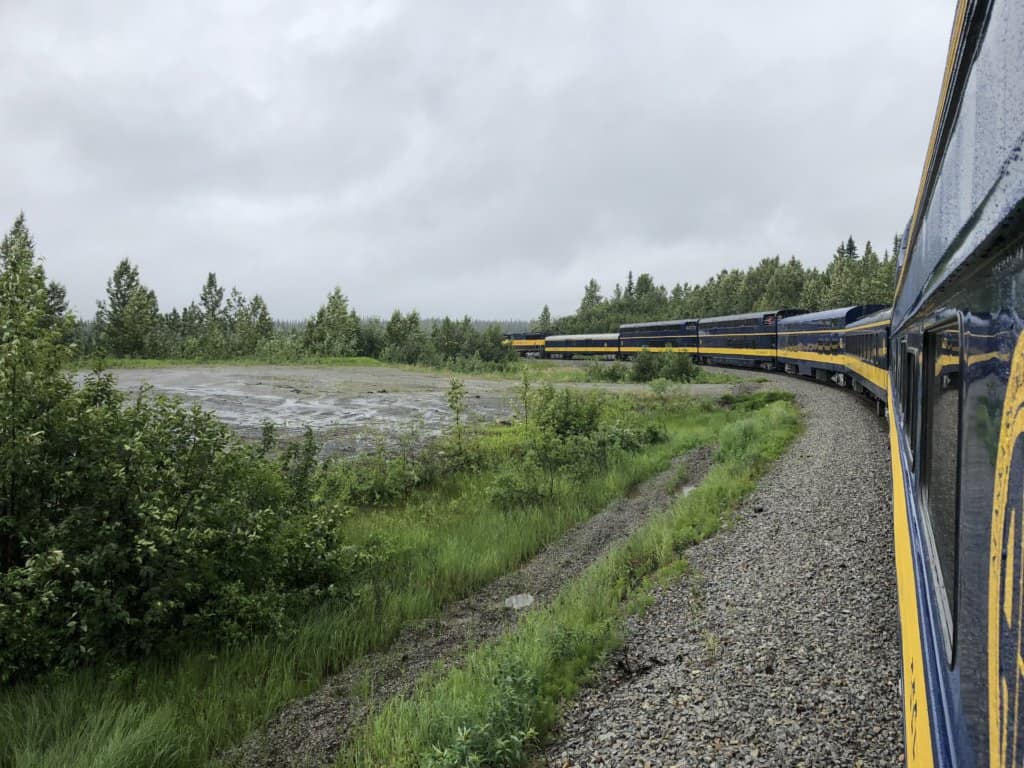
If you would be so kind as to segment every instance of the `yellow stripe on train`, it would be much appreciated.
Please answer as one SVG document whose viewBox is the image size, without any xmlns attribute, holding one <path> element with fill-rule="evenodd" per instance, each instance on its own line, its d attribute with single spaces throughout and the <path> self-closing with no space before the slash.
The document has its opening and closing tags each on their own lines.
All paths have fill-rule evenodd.
<svg viewBox="0 0 1024 768">
<path fill-rule="evenodd" d="M 699 349 L 700 354 L 716 355 L 723 356 L 738 356 L 775 358 L 777 354 L 774 347 L 762 349 L 747 348 L 709 347 L 701 346 Z"/>
<path fill-rule="evenodd" d="M 843 367 L 884 390 L 888 388 L 888 372 L 884 369 L 867 362 L 853 355 L 848 354 L 828 354 L 780 349 L 778 354 L 779 358 L 788 358 L 810 362 L 827 363 Z"/>
<path fill-rule="evenodd" d="M 624 346 L 619 350 L 623 353 L 638 353 L 646 350 L 653 353 L 674 352 L 684 352 L 692 354 L 698 353 L 698 347 L 663 347 L 641 346 Z"/>
<path fill-rule="evenodd" d="M 546 346 L 545 351 L 549 353 L 562 353 L 579 354 L 594 353 L 615 354 L 619 351 L 617 347 L 562 347 Z"/>
<path fill-rule="evenodd" d="M 933 754 L 917 598 L 916 581 L 903 474 L 891 390 L 888 394 L 890 432 L 890 445 L 893 488 L 893 507 L 894 539 L 903 666 L 904 695 L 905 761 L 907 768 L 933 765 Z"/>
</svg>

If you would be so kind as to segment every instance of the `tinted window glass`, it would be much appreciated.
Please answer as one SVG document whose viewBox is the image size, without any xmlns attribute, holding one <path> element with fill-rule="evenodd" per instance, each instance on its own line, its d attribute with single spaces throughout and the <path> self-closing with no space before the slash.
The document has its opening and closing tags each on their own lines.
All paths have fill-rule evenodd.
<svg viewBox="0 0 1024 768">
<path fill-rule="evenodd" d="M 904 356 L 903 378 L 904 384 L 903 406 L 904 426 L 908 441 L 910 452 L 910 462 L 912 467 L 916 465 L 917 441 L 917 368 L 915 354 L 908 351 Z"/>
<path fill-rule="evenodd" d="M 960 332 L 956 324 L 928 332 L 925 337 L 925 365 L 924 374 L 926 418 L 924 452 L 923 495 L 940 574 L 949 610 L 955 605 L 957 539 L 958 463 L 960 408 Z M 951 621 L 952 609 L 946 619 Z"/>
</svg>

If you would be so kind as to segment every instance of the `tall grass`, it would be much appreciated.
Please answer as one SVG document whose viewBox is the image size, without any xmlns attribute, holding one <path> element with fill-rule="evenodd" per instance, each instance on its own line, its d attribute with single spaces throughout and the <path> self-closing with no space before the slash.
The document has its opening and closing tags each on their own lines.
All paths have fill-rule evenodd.
<svg viewBox="0 0 1024 768">
<path fill-rule="evenodd" d="M 75 361 L 74 366 L 77 370 L 156 369 L 182 367 L 200 367 L 207 366 L 226 367 L 239 366 L 246 367 L 272 365 L 322 367 L 378 367 L 386 364 L 374 358 L 361 356 L 343 357 L 312 356 L 283 359 L 267 357 L 252 356 L 220 359 L 186 358 L 116 358 L 99 357 L 87 358 Z"/>
<path fill-rule="evenodd" d="M 512 766 L 526 763 L 529 745 L 553 726 L 561 700 L 573 694 L 591 666 L 621 641 L 622 619 L 630 606 L 637 606 L 651 583 L 651 574 L 678 567 L 686 548 L 716 532 L 741 499 L 755 487 L 756 480 L 802 428 L 797 410 L 788 400 L 762 396 L 759 401 L 735 403 L 743 418 L 721 429 L 715 465 L 700 487 L 658 516 L 569 585 L 549 608 L 531 614 L 515 631 L 469 655 L 461 667 L 421 683 L 413 697 L 393 700 L 361 728 L 347 751 L 338 758 L 338 766 Z"/>
<path fill-rule="evenodd" d="M 487 490 L 497 470 L 453 475 L 434 487 L 413 493 L 405 503 L 350 518 L 343 537 L 356 547 L 371 540 L 385 543 L 393 555 L 349 604 L 326 604 L 300 624 L 292 636 L 274 641 L 256 640 L 247 646 L 218 653 L 196 653 L 169 664 L 150 663 L 113 672 L 85 670 L 11 688 L 0 694 L 0 766 L 195 766 L 211 761 L 291 700 L 312 691 L 324 678 L 370 651 L 387 647 L 404 624 L 436 613 L 442 605 L 463 596 L 522 562 L 576 523 L 587 518 L 635 484 L 666 467 L 673 455 L 711 441 L 738 413 L 690 400 L 664 415 L 669 440 L 635 454 L 619 453 L 606 470 L 581 478 L 558 478 L 552 495 L 513 514 L 492 502 Z"/>
</svg>

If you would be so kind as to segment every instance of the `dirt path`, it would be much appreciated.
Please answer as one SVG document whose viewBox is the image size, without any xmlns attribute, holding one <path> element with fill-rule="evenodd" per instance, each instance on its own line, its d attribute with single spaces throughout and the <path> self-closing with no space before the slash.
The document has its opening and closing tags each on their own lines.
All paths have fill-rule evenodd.
<svg viewBox="0 0 1024 768">
<path fill-rule="evenodd" d="M 231 765 L 250 768 L 268 766 L 319 766 L 331 763 L 344 743 L 351 728 L 363 720 L 369 711 L 394 695 L 409 692 L 420 677 L 440 663 L 449 667 L 461 658 L 466 648 L 497 637 L 514 624 L 520 612 L 506 604 L 511 597 L 528 595 L 534 605 L 548 604 L 565 584 L 608 551 L 614 543 L 630 535 L 654 513 L 665 509 L 675 497 L 702 479 L 711 465 L 711 449 L 701 448 L 675 459 L 669 469 L 639 485 L 626 497 L 615 501 L 600 513 L 577 526 L 517 570 L 499 578 L 475 594 L 448 607 L 441 616 L 406 629 L 387 652 L 370 655 L 329 680 L 315 693 L 290 705 L 262 731 L 255 734 L 226 760 Z M 686 486 L 679 482 L 680 469 L 685 465 Z M 368 693 L 366 681 L 373 681 Z"/>
</svg>

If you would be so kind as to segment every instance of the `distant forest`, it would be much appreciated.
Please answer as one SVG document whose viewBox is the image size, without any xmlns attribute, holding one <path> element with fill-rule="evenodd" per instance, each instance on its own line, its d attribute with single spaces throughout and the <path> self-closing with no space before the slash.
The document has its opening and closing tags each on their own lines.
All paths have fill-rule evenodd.
<svg viewBox="0 0 1024 768">
<path fill-rule="evenodd" d="M 624 286 L 616 284 L 610 295 L 603 295 L 601 286 L 592 278 L 586 286 L 578 309 L 574 314 L 554 320 L 547 305 L 530 325 L 530 331 L 548 333 L 614 332 L 623 323 L 713 316 L 779 308 L 796 308 L 812 311 L 834 307 L 874 303 L 889 304 L 892 298 L 899 238 L 894 238 L 892 254 L 887 249 L 880 257 L 868 240 L 861 254 L 852 236 L 838 246 L 830 263 L 824 270 L 804 267 L 795 256 L 784 262 L 778 256 L 761 260 L 757 265 L 744 270 L 723 270 L 702 285 L 678 284 L 669 291 L 646 272 L 634 279 L 631 271 Z"/>
<path fill-rule="evenodd" d="M 364 356 L 392 362 L 449 366 L 468 371 L 506 366 L 514 357 L 502 343 L 502 333 L 528 329 L 525 322 L 486 323 L 470 319 L 423 318 L 414 310 L 406 314 L 396 309 L 387 320 L 359 316 L 339 287 L 333 288 L 317 311 L 305 321 L 274 321 L 264 299 L 221 286 L 215 273 L 209 274 L 196 299 L 184 308 L 161 312 L 156 293 L 142 282 L 138 267 L 122 259 L 107 282 L 106 299 L 98 304 L 94 319 L 75 321 L 71 335 L 81 358 L 113 357 L 216 360 L 249 357 L 275 363 L 315 358 Z M 798 308 L 810 311 L 847 305 L 891 302 L 899 238 L 880 256 L 867 241 L 861 254 L 852 236 L 839 245 L 825 270 L 804 267 L 798 259 L 766 258 L 747 270 L 723 270 L 702 285 L 677 284 L 669 291 L 649 274 L 628 275 L 625 285 L 616 284 L 610 295 L 603 295 L 601 286 L 592 278 L 586 286 L 576 313 L 555 319 L 546 305 L 528 330 L 546 333 L 614 332 L 623 323 L 711 316 L 774 308 Z M 63 285 L 49 282 L 47 301 L 50 313 L 58 317 L 68 313 Z"/>
<path fill-rule="evenodd" d="M 274 321 L 265 300 L 258 294 L 247 297 L 234 288 L 226 290 L 210 272 L 196 299 L 183 308 L 161 313 L 156 293 L 142 282 L 138 268 L 125 258 L 117 266 L 107 283 L 106 300 L 99 302 L 94 319 L 75 322 L 72 338 L 81 357 L 148 358 L 209 360 L 251 358 L 274 362 L 286 362 L 317 358 L 368 357 L 399 363 L 452 366 L 469 371 L 504 365 L 512 359 L 512 352 L 503 345 L 503 324 L 451 318 L 423 319 L 416 310 L 406 313 L 396 309 L 387 320 L 359 316 L 339 287 L 333 288 L 317 311 L 306 321 Z M 61 316 L 67 311 L 64 287 L 52 281 L 48 289 L 50 310 Z"/>
</svg>

